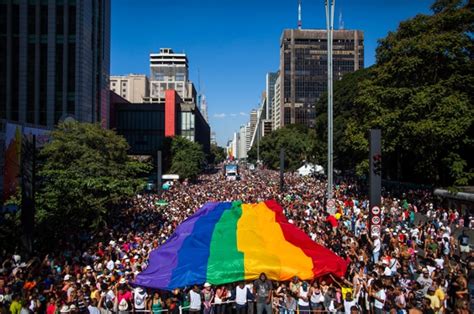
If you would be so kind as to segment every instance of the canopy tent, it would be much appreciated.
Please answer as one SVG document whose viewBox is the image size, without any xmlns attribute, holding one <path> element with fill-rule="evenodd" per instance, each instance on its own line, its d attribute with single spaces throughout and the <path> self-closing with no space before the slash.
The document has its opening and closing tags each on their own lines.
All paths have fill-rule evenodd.
<svg viewBox="0 0 474 314">
<path fill-rule="evenodd" d="M 329 274 L 339 277 L 344 276 L 348 263 L 329 250 L 315 243 L 302 231 L 288 222 L 281 207 L 274 201 L 268 201 L 255 204 L 245 204 L 237 202 L 215 202 L 206 204 L 178 227 L 165 244 L 150 253 L 149 266 L 138 275 L 134 284 L 139 286 L 169 290 L 181 287 L 204 283 L 219 284 L 256 279 L 261 272 L 265 272 L 270 280 L 286 281 L 295 276 L 305 280 Z"/>
<path fill-rule="evenodd" d="M 307 176 L 313 174 L 324 174 L 324 169 L 323 167 L 319 165 L 309 164 L 305 164 L 297 170 L 298 174 L 302 176 Z"/>
</svg>

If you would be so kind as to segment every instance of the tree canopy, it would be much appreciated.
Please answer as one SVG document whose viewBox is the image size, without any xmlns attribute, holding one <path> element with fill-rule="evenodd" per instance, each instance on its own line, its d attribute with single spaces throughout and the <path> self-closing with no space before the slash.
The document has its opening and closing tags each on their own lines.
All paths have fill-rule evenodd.
<svg viewBox="0 0 474 314">
<path fill-rule="evenodd" d="M 170 172 L 179 175 L 181 179 L 195 179 L 201 172 L 205 163 L 206 157 L 200 144 L 190 141 L 184 137 L 176 136 L 171 139 L 170 149 L 171 161 Z"/>
<path fill-rule="evenodd" d="M 36 194 L 38 222 L 56 234 L 60 234 L 66 230 L 70 232 L 99 226 L 113 206 L 134 195 L 139 189 L 143 188 L 145 181 L 143 177 L 150 169 L 150 165 L 130 159 L 127 154 L 129 147 L 125 139 L 111 130 L 102 129 L 98 124 L 71 122 L 59 123 L 55 130 L 51 132 L 51 141 L 44 146 L 39 155 L 40 163 L 38 175 L 40 181 L 39 188 Z"/>
<path fill-rule="evenodd" d="M 279 129 L 266 136 L 261 140 L 259 145 L 260 153 L 260 158 L 266 166 L 272 169 L 279 169 L 280 161 L 280 149 L 285 148 L 285 170 L 293 171 L 297 169 L 302 165 L 304 161 L 312 161 L 314 158 L 315 136 L 310 136 L 312 132 L 314 135 L 314 130 L 310 130 L 304 126 L 300 125 L 290 125 Z M 249 160 L 253 161 L 257 160 L 257 145 L 254 145 L 248 153 Z"/>
<path fill-rule="evenodd" d="M 400 24 L 397 30 L 388 34 L 386 38 L 380 40 L 376 53 L 376 63 L 373 67 L 347 75 L 340 82 L 336 82 L 334 96 L 334 114 L 335 166 L 344 169 L 358 169 L 360 173 L 367 169 L 368 142 L 367 137 L 369 128 L 380 128 L 382 132 L 384 174 L 387 178 L 424 183 L 466 185 L 474 178 L 473 159 L 474 79 L 474 43 L 472 34 L 474 30 L 474 13 L 470 2 L 455 0 L 439 0 L 432 5 L 433 15 L 418 15 Z M 323 96 L 317 105 L 319 128 L 318 139 L 323 140 L 327 134 L 324 128 L 327 123 L 326 109 L 327 99 Z"/>
</svg>

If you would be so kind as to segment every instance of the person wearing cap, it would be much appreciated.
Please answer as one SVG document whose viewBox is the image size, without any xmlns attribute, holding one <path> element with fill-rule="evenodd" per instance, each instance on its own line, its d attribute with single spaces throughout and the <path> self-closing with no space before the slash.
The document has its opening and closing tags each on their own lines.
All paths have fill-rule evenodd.
<svg viewBox="0 0 474 314">
<path fill-rule="evenodd" d="M 203 285 L 204 289 L 201 292 L 204 309 L 203 307 L 203 313 L 205 314 L 209 314 L 211 313 L 213 309 L 212 304 L 214 301 L 214 292 L 211 288 L 211 284 L 207 282 Z"/>
</svg>

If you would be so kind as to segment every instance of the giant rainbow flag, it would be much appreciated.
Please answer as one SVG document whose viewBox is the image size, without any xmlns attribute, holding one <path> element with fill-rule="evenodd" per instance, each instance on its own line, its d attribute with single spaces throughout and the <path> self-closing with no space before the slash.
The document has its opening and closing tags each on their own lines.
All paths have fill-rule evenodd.
<svg viewBox="0 0 474 314">
<path fill-rule="evenodd" d="M 193 215 L 182 223 L 165 243 L 150 254 L 149 266 L 138 275 L 134 284 L 139 286 L 170 290 L 176 288 L 207 282 L 217 284 L 257 279 L 261 272 L 265 272 L 270 279 L 281 281 L 289 280 L 295 275 L 304 280 L 329 274 L 341 277 L 346 271 L 347 263 L 328 249 L 315 243 L 302 231 L 287 221 L 280 206 L 274 201 L 268 201 L 255 204 L 244 204 L 236 200 L 235 202 L 219 202 L 207 203 Z"/>
</svg>

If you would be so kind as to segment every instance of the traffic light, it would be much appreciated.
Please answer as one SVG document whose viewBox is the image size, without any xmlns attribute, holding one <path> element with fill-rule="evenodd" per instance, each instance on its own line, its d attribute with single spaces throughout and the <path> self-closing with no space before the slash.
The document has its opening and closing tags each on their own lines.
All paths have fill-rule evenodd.
<svg viewBox="0 0 474 314">
<path fill-rule="evenodd" d="M 382 158 L 381 154 L 377 154 L 373 155 L 373 171 L 375 175 L 381 175 L 382 169 Z"/>
</svg>

